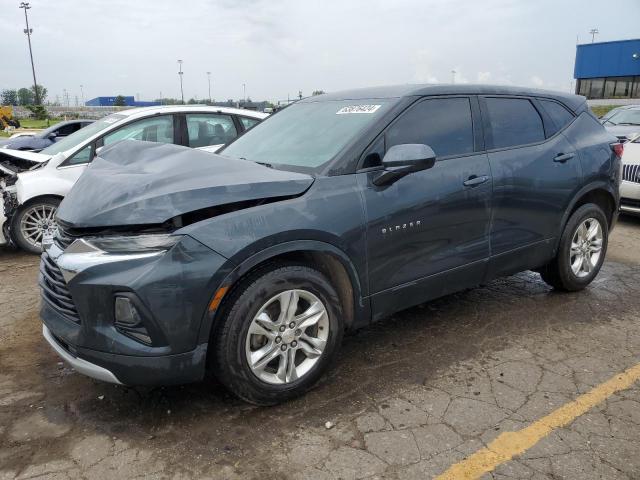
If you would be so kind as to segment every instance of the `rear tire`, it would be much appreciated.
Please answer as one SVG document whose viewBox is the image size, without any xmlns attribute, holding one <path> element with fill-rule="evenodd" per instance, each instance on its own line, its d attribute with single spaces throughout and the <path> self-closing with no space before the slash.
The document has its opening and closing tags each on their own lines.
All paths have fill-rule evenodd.
<svg viewBox="0 0 640 480">
<path fill-rule="evenodd" d="M 585 204 L 577 209 L 570 217 L 562 234 L 556 256 L 552 261 L 540 270 L 541 277 L 548 284 L 556 289 L 566 291 L 578 291 L 583 289 L 595 279 L 604 261 L 608 244 L 608 224 L 606 216 L 600 207 L 594 204 Z"/>
<path fill-rule="evenodd" d="M 327 278 L 321 272 L 306 266 L 281 264 L 262 269 L 250 275 L 234 289 L 226 303 L 210 344 L 213 349 L 212 373 L 231 391 L 245 401 L 258 405 L 274 405 L 303 394 L 317 382 L 333 361 L 341 343 L 343 332 L 342 310 L 338 294 Z"/>
<path fill-rule="evenodd" d="M 19 207 L 17 211 L 12 217 L 10 231 L 13 242 L 20 248 L 28 252 L 36 254 L 41 253 L 41 245 L 42 239 L 45 234 L 53 234 L 57 226 L 55 220 L 55 216 L 61 200 L 54 197 L 43 197 L 27 203 Z"/>
</svg>

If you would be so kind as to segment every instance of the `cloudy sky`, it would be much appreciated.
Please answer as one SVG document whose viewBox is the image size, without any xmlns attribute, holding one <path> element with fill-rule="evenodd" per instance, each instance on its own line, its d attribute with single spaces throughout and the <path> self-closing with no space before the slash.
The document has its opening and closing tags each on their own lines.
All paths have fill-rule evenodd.
<svg viewBox="0 0 640 480">
<path fill-rule="evenodd" d="M 30 21 L 38 82 L 48 87 L 50 100 L 68 90 L 72 102 L 83 84 L 85 99 L 101 95 L 137 95 L 146 101 L 160 96 L 180 97 L 176 59 L 183 59 L 185 98 L 207 96 L 207 71 L 212 71 L 212 95 L 215 99 L 242 98 L 244 82 L 248 96 L 253 99 L 279 100 L 318 89 L 332 91 L 359 86 L 452 81 L 452 70 L 456 71 L 456 81 L 526 85 L 568 91 L 571 87 L 576 41 L 591 42 L 588 31 L 595 26 L 600 32 L 596 39 L 602 41 L 640 37 L 640 0 L 319 0 L 31 0 Z M 0 57 L 4 65 L 0 71 L 0 89 L 23 87 L 32 83 L 23 16 L 18 0 L 0 0 Z"/>
</svg>

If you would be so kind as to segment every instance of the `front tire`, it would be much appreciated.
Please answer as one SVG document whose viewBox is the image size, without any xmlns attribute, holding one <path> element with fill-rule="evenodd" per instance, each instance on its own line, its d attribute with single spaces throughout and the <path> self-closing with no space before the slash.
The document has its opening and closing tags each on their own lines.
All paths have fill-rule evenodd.
<svg viewBox="0 0 640 480">
<path fill-rule="evenodd" d="M 333 361 L 341 343 L 343 331 L 342 311 L 338 294 L 325 276 L 320 272 L 310 267 L 298 265 L 275 265 L 250 275 L 231 293 L 219 324 L 214 330 L 211 345 L 214 349 L 213 373 L 230 390 L 245 401 L 258 405 L 274 405 L 303 394 L 315 384 Z"/>
<path fill-rule="evenodd" d="M 41 245 L 44 235 L 51 235 L 57 227 L 55 216 L 61 200 L 57 198 L 49 197 L 44 197 L 21 206 L 13 216 L 11 220 L 11 237 L 15 244 L 20 248 L 31 253 L 38 254 L 41 252 Z"/>
<path fill-rule="evenodd" d="M 608 221 L 601 208 L 594 204 L 585 204 L 576 210 L 569 219 L 562 234 L 556 257 L 540 271 L 542 279 L 548 284 L 558 290 L 571 291 L 578 291 L 583 289 L 593 281 L 599 272 L 604 261 L 608 244 Z"/>
</svg>

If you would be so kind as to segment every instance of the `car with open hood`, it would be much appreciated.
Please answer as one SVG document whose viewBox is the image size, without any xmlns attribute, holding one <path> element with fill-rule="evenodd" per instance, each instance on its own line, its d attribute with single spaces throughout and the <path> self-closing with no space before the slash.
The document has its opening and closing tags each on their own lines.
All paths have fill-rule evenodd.
<svg viewBox="0 0 640 480">
<path fill-rule="evenodd" d="M 5 149 L 38 152 L 58 141 L 70 135 L 94 122 L 94 120 L 88 119 L 78 119 L 59 122 L 52 126 L 39 132 L 14 134 L 10 139 L 0 141 L 0 149 Z"/>
<path fill-rule="evenodd" d="M 82 373 L 112 383 L 130 385 L 165 385 L 203 380 L 208 371 L 239 397 L 259 405 L 273 404 L 303 393 L 317 382 L 335 358 L 345 330 L 359 328 L 413 305 L 524 270 L 535 269 L 546 283 L 559 290 L 577 291 L 592 283 L 604 261 L 608 237 L 618 215 L 622 145 L 598 122 L 581 96 L 529 89 L 465 85 L 404 85 L 325 94 L 301 100 L 259 124 L 215 155 L 176 146 L 124 141 L 103 150 L 60 205 L 57 234 L 45 241 L 40 267 L 42 335 L 64 360 Z"/>
<path fill-rule="evenodd" d="M 230 142 L 268 116 L 264 113 L 241 109 L 207 106 L 187 106 L 181 105 L 137 108 L 121 111 L 105 117 L 50 145 L 38 153 L 0 148 L 0 245 L 10 242 L 27 251 L 40 253 L 42 237 L 55 229 L 55 214 L 59 204 L 100 149 L 124 139 L 136 139 L 161 143 L 176 144 L 213 152 Z"/>
</svg>

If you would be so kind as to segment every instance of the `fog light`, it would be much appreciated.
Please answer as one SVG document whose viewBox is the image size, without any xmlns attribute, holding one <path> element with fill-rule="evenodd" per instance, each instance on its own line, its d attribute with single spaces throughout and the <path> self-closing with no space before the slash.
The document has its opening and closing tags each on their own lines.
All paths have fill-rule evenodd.
<svg viewBox="0 0 640 480">
<path fill-rule="evenodd" d="M 115 325 L 117 330 L 137 340 L 147 344 L 151 344 L 151 339 L 146 329 L 143 324 L 140 314 L 135 306 L 129 298 L 119 296 L 115 298 L 115 313 L 114 311 Z"/>
</svg>

